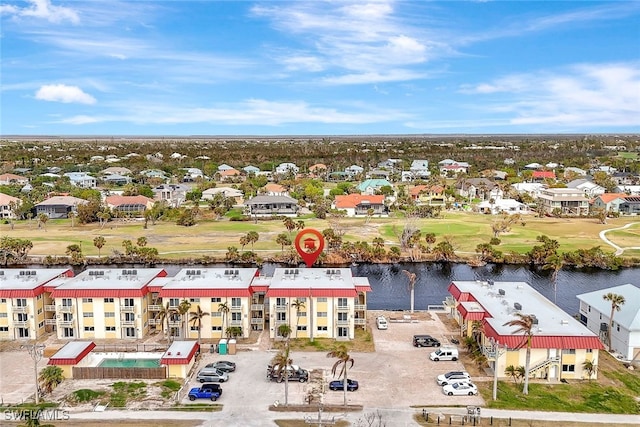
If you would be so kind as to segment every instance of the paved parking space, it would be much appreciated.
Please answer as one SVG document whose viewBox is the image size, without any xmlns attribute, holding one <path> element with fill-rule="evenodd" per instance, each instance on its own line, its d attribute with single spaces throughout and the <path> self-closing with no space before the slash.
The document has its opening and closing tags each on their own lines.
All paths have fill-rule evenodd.
<svg viewBox="0 0 640 427">
<path fill-rule="evenodd" d="M 8 351 L 0 352 L 0 403 L 10 404 L 21 403 L 29 399 L 33 399 L 35 388 L 35 383 L 34 362 L 31 358 L 26 350 L 22 351 Z M 47 366 L 48 359 L 44 358 L 38 362 L 39 371 Z"/>
</svg>

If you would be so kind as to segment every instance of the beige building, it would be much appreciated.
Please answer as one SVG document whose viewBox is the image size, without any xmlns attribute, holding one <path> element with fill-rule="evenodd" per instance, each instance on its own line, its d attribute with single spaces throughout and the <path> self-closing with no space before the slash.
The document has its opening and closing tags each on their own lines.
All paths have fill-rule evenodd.
<svg viewBox="0 0 640 427">
<path fill-rule="evenodd" d="M 156 303 L 149 285 L 154 278 L 166 276 L 166 271 L 159 268 L 132 268 L 96 269 L 90 268 L 56 287 L 50 292 L 53 302 L 51 307 L 55 310 L 55 326 L 56 334 L 59 339 L 139 339 L 148 334 L 153 316 L 148 307 Z"/>
<path fill-rule="evenodd" d="M 18 340 L 23 339 L 28 340 L 41 338 L 47 331 L 47 326 L 49 321 L 54 318 L 55 313 L 47 309 L 51 303 L 49 296 L 49 288 L 57 281 L 73 276 L 73 271 L 69 268 L 60 268 L 56 269 L 0 269 L 0 340 Z"/>
<path fill-rule="evenodd" d="M 556 208 L 563 215 L 572 215 L 577 216 L 589 214 L 589 201 L 582 190 L 570 188 L 549 188 L 545 189 L 541 189 L 537 200 L 547 214 L 552 214 Z"/>
<path fill-rule="evenodd" d="M 558 381 L 562 379 L 585 379 L 589 376 L 583 365 L 585 361 L 592 361 L 597 364 L 599 350 L 604 349 L 599 337 L 574 318 L 558 307 L 526 283 L 522 282 L 455 281 L 449 285 L 449 291 L 452 296 L 444 304 L 450 308 L 451 314 L 460 325 L 462 336 L 474 336 L 480 345 L 480 349 L 487 358 L 489 363 L 500 378 L 506 377 L 505 370 L 508 366 L 525 366 L 527 347 L 527 336 L 522 333 L 516 333 L 517 327 L 504 325 L 510 321 L 518 319 L 518 313 L 534 316 L 532 332 L 530 364 L 530 377 Z M 597 378 L 597 370 L 592 373 L 592 378 Z"/>
</svg>

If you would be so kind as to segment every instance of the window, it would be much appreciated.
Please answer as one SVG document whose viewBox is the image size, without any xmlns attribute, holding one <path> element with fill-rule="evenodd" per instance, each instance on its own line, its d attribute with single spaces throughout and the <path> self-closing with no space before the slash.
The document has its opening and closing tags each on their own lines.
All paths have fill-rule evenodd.
<svg viewBox="0 0 640 427">
<path fill-rule="evenodd" d="M 21 307 L 25 307 L 27 306 L 27 302 L 26 299 L 20 298 L 18 299 L 16 299 L 16 306 Z"/>
<path fill-rule="evenodd" d="M 586 349 L 586 353 L 593 353 L 593 349 Z"/>
<path fill-rule="evenodd" d="M 180 298 L 170 298 L 169 301 L 169 306 L 172 307 L 178 307 L 180 302 L 179 299 Z"/>
<path fill-rule="evenodd" d="M 198 303 L 200 302 L 200 298 L 191 298 L 188 300 L 192 303 Z"/>
<path fill-rule="evenodd" d="M 563 364 L 562 367 L 562 372 L 575 372 L 575 365 L 571 364 Z"/>
<path fill-rule="evenodd" d="M 287 320 L 285 312 L 279 312 L 275 314 L 277 315 L 277 321 L 285 321 Z"/>
<path fill-rule="evenodd" d="M 562 352 L 562 354 L 568 354 L 568 355 L 572 354 L 576 354 L 576 350 L 574 349 L 563 349 Z"/>
<path fill-rule="evenodd" d="M 222 326 L 212 326 L 211 329 L 213 331 L 222 331 Z"/>
<path fill-rule="evenodd" d="M 21 313 L 17 314 L 17 321 L 20 322 L 24 322 L 28 321 L 28 315 L 24 313 Z"/>
<path fill-rule="evenodd" d="M 134 299 L 132 298 L 123 298 L 124 306 L 129 307 L 133 307 L 134 305 Z"/>
<path fill-rule="evenodd" d="M 2 298 L 1 300 L 0 298 L 0 303 L 6 303 L 6 298 Z"/>
<path fill-rule="evenodd" d="M 0 332 L 8 332 L 8 328 L 7 326 L 4 326 L 0 327 Z"/>
<path fill-rule="evenodd" d="M 196 332 L 200 329 L 196 326 L 191 326 L 190 329 L 192 331 Z"/>
<path fill-rule="evenodd" d="M 42 308 L 40 308 L 37 310 L 37 314 L 39 315 L 42 314 L 42 310 L 43 312 Z"/>
<path fill-rule="evenodd" d="M 125 337 L 131 338 L 135 338 L 136 337 L 135 332 L 135 328 L 125 328 Z"/>
<path fill-rule="evenodd" d="M 286 298 L 283 298 L 280 297 L 276 298 L 276 306 L 285 306 L 287 302 L 286 303 Z"/>
<path fill-rule="evenodd" d="M 297 313 L 297 316 L 302 317 L 306 317 L 307 315 L 307 313 L 302 311 L 301 311 Z"/>
<path fill-rule="evenodd" d="M 135 314 L 133 313 L 125 313 L 125 316 L 124 321 L 130 322 L 134 322 L 135 320 Z"/>
<path fill-rule="evenodd" d="M 63 307 L 71 307 L 72 305 L 72 299 L 70 298 L 63 298 L 61 302 Z"/>
<path fill-rule="evenodd" d="M 620 325 L 618 325 L 620 324 L 616 325 L 616 328 L 617 332 L 620 332 Z"/>
<path fill-rule="evenodd" d="M 114 298 L 104 298 L 104 303 L 114 303 Z"/>
<path fill-rule="evenodd" d="M 41 321 L 38 325 L 38 328 L 40 328 L 44 327 L 45 324 L 43 320 L 42 323 Z"/>
<path fill-rule="evenodd" d="M 106 326 L 105 330 L 108 332 L 115 332 L 116 329 L 115 326 Z"/>
<path fill-rule="evenodd" d="M 325 303 L 327 302 L 327 298 L 325 297 L 319 297 L 317 300 L 318 303 Z"/>
<path fill-rule="evenodd" d="M 327 326 L 318 326 L 317 329 L 318 332 L 322 332 L 322 331 L 326 332 L 328 330 Z"/>
<path fill-rule="evenodd" d="M 113 312 L 105 312 L 104 315 L 105 318 L 113 318 L 115 317 L 115 313 Z"/>
<path fill-rule="evenodd" d="M 94 331 L 94 327 L 92 326 L 85 326 L 83 331 L 90 332 Z"/>
<path fill-rule="evenodd" d="M 0 312 L 0 318 L 7 318 L 8 316 L 9 315 L 5 312 Z"/>
<path fill-rule="evenodd" d="M 82 301 L 84 303 L 92 303 L 93 301 L 93 299 L 91 298 L 83 298 Z"/>
<path fill-rule="evenodd" d="M 211 317 L 222 317 L 222 313 L 220 312 L 214 312 L 210 313 Z"/>
<path fill-rule="evenodd" d="M 231 305 L 233 308 L 237 308 L 241 307 L 241 298 L 233 297 L 235 298 L 231 298 Z"/>
<path fill-rule="evenodd" d="M 92 318 L 93 316 L 93 312 L 84 312 L 83 315 L 84 318 Z"/>
<path fill-rule="evenodd" d="M 344 322 L 348 321 L 348 313 L 343 312 L 339 312 L 341 313 L 338 313 L 338 321 L 340 322 Z"/>
<path fill-rule="evenodd" d="M 307 326 L 305 325 L 298 325 L 297 328 L 298 331 L 305 331 L 307 330 Z"/>
<path fill-rule="evenodd" d="M 213 297 L 212 299 L 211 297 L 211 302 L 214 303 L 219 303 L 221 302 L 221 298 L 219 297 Z"/>
<path fill-rule="evenodd" d="M 338 297 L 337 302 L 338 307 L 347 307 L 348 303 L 347 302 L 347 298 L 339 298 Z"/>
<path fill-rule="evenodd" d="M 318 312 L 317 315 L 317 317 L 327 317 L 327 312 Z"/>
<path fill-rule="evenodd" d="M 339 327 L 341 328 L 338 328 L 338 337 L 348 338 L 348 328 L 343 327 Z"/>
<path fill-rule="evenodd" d="M 231 313 L 231 318 L 232 322 L 241 322 L 242 320 L 242 313 L 238 312 L 235 312 Z"/>
<path fill-rule="evenodd" d="M 300 297 L 302 298 L 297 298 L 298 301 L 302 303 L 306 303 L 307 299 L 306 297 Z"/>
</svg>

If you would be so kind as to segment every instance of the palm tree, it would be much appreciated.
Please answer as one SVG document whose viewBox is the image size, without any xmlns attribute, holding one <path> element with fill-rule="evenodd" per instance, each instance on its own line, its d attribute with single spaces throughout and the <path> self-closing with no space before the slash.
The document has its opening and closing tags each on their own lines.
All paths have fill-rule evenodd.
<svg viewBox="0 0 640 427">
<path fill-rule="evenodd" d="M 102 236 L 96 236 L 93 241 L 93 245 L 98 249 L 99 253 L 99 257 L 101 257 L 101 249 L 106 243 L 106 239 Z"/>
<path fill-rule="evenodd" d="M 77 216 L 77 215 L 74 211 L 70 211 L 67 215 L 68 217 L 71 221 L 71 228 L 75 227 L 74 226 L 74 221 Z"/>
<path fill-rule="evenodd" d="M 202 322 L 203 318 L 209 315 L 210 315 L 210 313 L 202 311 L 200 305 L 197 305 L 196 310 L 195 312 L 191 312 L 190 322 L 195 326 L 197 326 L 198 330 L 198 343 L 200 346 L 201 342 L 201 336 Z"/>
<path fill-rule="evenodd" d="M 337 368 L 341 365 L 341 370 L 338 377 L 343 376 L 344 406 L 348 405 L 347 404 L 347 399 L 348 369 L 354 365 L 354 359 L 348 354 L 348 350 L 346 345 L 342 344 L 327 354 L 327 357 L 336 358 L 338 359 L 334 364 L 331 371 L 334 377 L 336 376 Z"/>
<path fill-rule="evenodd" d="M 584 370 L 587 372 L 589 381 L 591 381 L 593 375 L 597 370 L 597 364 L 592 360 L 585 360 L 582 365 Z"/>
<path fill-rule="evenodd" d="M 285 406 L 288 406 L 288 367 L 292 365 L 293 361 L 290 357 L 290 348 L 287 344 L 284 349 L 279 352 L 272 360 L 272 366 L 277 367 L 275 373 L 279 382 L 281 378 L 284 378 L 285 384 Z"/>
<path fill-rule="evenodd" d="M 276 243 L 281 245 L 282 252 L 284 252 L 284 246 L 290 246 L 292 242 L 289 236 L 285 233 L 279 233 L 276 239 Z"/>
<path fill-rule="evenodd" d="M 286 217 L 283 221 L 285 228 L 288 230 L 289 234 L 290 236 L 291 234 L 291 233 L 296 227 L 296 223 L 290 217 Z"/>
<path fill-rule="evenodd" d="M 38 216 L 38 221 L 39 227 L 41 224 L 43 228 L 46 233 L 46 224 L 49 218 L 48 214 L 42 213 Z"/>
<path fill-rule="evenodd" d="M 611 303 L 611 310 L 608 327 L 608 343 L 609 351 L 613 350 L 612 349 L 612 335 L 613 319 L 615 311 L 620 311 L 622 306 L 626 301 L 624 296 L 609 292 L 609 293 L 603 295 L 603 299 Z"/>
<path fill-rule="evenodd" d="M 46 393 L 51 393 L 55 387 L 59 384 L 64 380 L 64 376 L 63 371 L 60 367 L 53 365 L 46 367 L 40 371 L 38 378 L 40 384 L 42 389 Z"/>
<path fill-rule="evenodd" d="M 301 300 L 297 299 L 295 299 L 292 303 L 291 305 L 296 309 L 296 317 L 297 315 L 296 324 L 296 337 L 297 339 L 298 330 L 300 315 L 301 310 L 305 308 L 305 302 Z"/>
<path fill-rule="evenodd" d="M 66 247 L 65 254 L 70 256 L 71 258 L 71 263 L 74 264 L 79 264 L 82 262 L 83 256 L 81 247 L 77 244 L 73 244 Z"/>
<path fill-rule="evenodd" d="M 416 278 L 416 274 L 407 270 L 402 270 L 403 273 L 408 277 L 409 281 L 409 288 L 411 293 L 410 308 L 410 312 L 413 313 L 414 311 L 414 297 L 415 291 L 414 293 Z"/>
<path fill-rule="evenodd" d="M 252 252 L 254 249 L 254 243 L 258 241 L 259 239 L 259 235 L 258 233 L 254 231 L 247 232 L 246 239 L 249 244 L 251 244 Z"/>
<path fill-rule="evenodd" d="M 183 299 L 180 303 L 178 307 L 177 311 L 180 316 L 181 322 L 184 327 L 184 333 L 182 334 L 185 339 L 188 337 L 188 319 L 186 315 L 188 314 L 191 307 L 191 303 L 187 299 Z"/>
<path fill-rule="evenodd" d="M 166 330 L 163 326 L 163 333 L 166 340 L 170 327 L 169 322 L 172 317 L 177 314 L 176 310 L 171 307 L 168 301 L 165 306 L 163 306 L 156 316 L 156 320 L 158 318 L 162 327 L 166 321 Z"/>
<path fill-rule="evenodd" d="M 513 333 L 522 333 L 526 336 L 527 342 L 525 365 L 524 385 L 523 390 L 523 395 L 528 395 L 528 387 L 530 363 L 532 339 L 533 335 L 534 316 L 528 314 L 516 313 L 518 318 L 505 323 L 503 326 L 510 326 L 518 328 Z"/>
<path fill-rule="evenodd" d="M 514 383 L 517 385 L 518 372 L 517 368 L 513 365 L 510 365 L 505 368 L 505 374 L 513 379 Z"/>
<path fill-rule="evenodd" d="M 219 303 L 217 312 L 221 313 L 222 317 L 222 321 L 221 338 L 222 338 L 224 330 L 225 322 L 226 319 L 230 310 L 228 303 L 228 302 L 225 301 L 224 303 Z"/>
<path fill-rule="evenodd" d="M 562 256 L 557 254 L 552 254 L 545 259 L 545 264 L 543 265 L 543 269 L 552 270 L 551 275 L 551 279 L 554 286 L 554 303 L 558 302 L 557 301 L 557 280 L 558 272 L 563 268 L 564 264 L 564 260 Z"/>
</svg>

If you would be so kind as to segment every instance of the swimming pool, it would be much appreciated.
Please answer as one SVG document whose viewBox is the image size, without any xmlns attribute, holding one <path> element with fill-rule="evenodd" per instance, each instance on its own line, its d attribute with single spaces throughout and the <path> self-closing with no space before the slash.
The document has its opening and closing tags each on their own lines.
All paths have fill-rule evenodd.
<svg viewBox="0 0 640 427">
<path fill-rule="evenodd" d="M 110 358 L 106 358 L 101 361 L 98 367 L 113 368 L 155 368 L 160 366 L 160 359 L 147 359 L 121 358 L 116 359 Z"/>
</svg>

